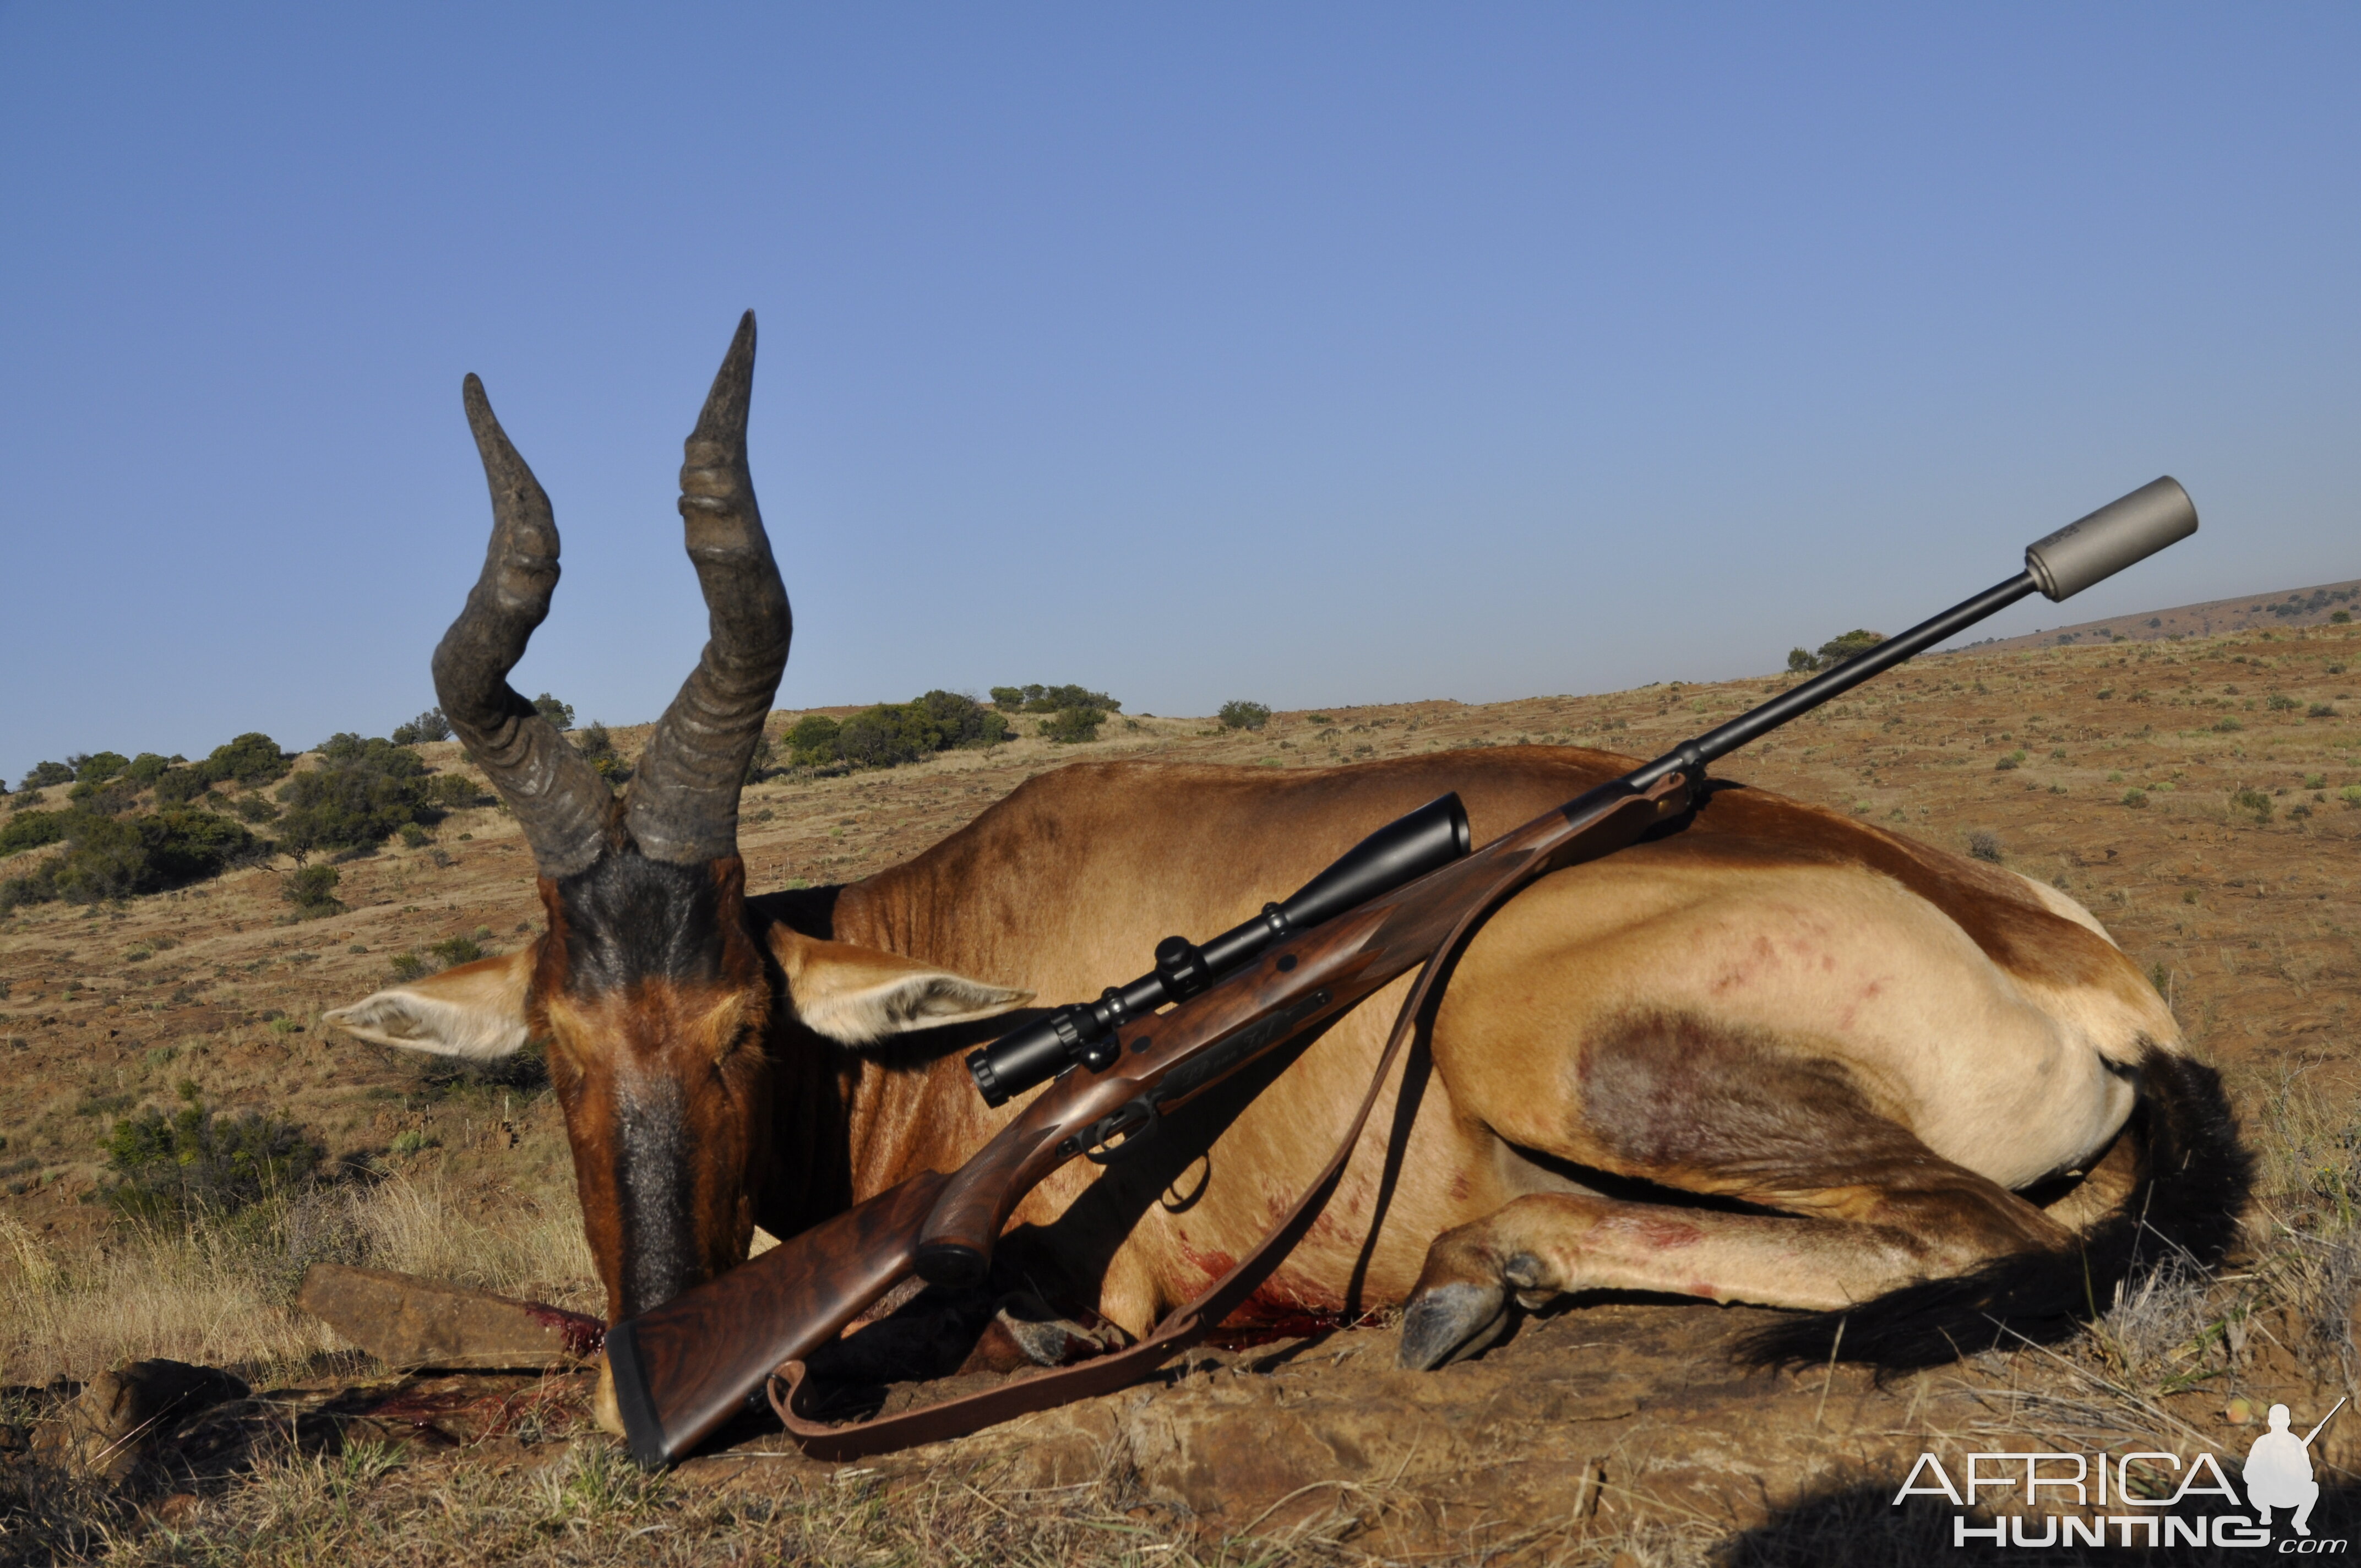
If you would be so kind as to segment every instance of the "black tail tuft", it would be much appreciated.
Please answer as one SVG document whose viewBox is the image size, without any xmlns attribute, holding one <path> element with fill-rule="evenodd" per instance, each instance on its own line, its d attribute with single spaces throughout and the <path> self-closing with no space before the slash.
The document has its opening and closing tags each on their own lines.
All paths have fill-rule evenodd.
<svg viewBox="0 0 2361 1568">
<path fill-rule="evenodd" d="M 2234 1241 L 2254 1168 L 2215 1070 L 2184 1057 L 2151 1050 L 2141 1065 L 2142 1097 L 2125 1135 L 2141 1140 L 2142 1171 L 2124 1204 L 2091 1228 L 2072 1250 L 2003 1256 L 1962 1276 L 1916 1282 L 1845 1310 L 1796 1315 L 1757 1331 L 1741 1342 L 1739 1356 L 1756 1365 L 1816 1363 L 1837 1359 L 1905 1370 L 1947 1363 L 2019 1335 L 2044 1343 L 2064 1339 L 2113 1300 L 2119 1283 L 2175 1255 L 2186 1255 L 2208 1268 L 2218 1264 Z"/>
</svg>

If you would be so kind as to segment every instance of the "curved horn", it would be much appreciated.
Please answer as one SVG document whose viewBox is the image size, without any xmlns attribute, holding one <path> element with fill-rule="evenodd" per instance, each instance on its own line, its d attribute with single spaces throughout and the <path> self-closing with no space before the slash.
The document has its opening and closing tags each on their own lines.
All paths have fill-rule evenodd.
<svg viewBox="0 0 2361 1568">
<path fill-rule="evenodd" d="M 586 870 L 611 840 L 616 802 L 603 777 L 505 680 L 546 614 L 559 573 L 559 540 L 548 498 L 500 425 L 475 374 L 464 379 L 465 408 L 486 472 L 495 521 L 481 576 L 433 655 L 433 677 L 445 715 L 522 825 L 542 874 L 558 879 Z"/>
<path fill-rule="evenodd" d="M 709 638 L 697 667 L 665 712 L 641 759 L 627 806 L 628 829 L 644 856 L 677 863 L 708 861 L 736 853 L 737 803 L 749 762 L 785 669 L 792 630 L 789 603 L 761 520 L 747 462 L 745 438 L 755 345 L 755 315 L 744 314 L 685 451 L 679 503 L 687 546 L 708 610 Z"/>
</svg>

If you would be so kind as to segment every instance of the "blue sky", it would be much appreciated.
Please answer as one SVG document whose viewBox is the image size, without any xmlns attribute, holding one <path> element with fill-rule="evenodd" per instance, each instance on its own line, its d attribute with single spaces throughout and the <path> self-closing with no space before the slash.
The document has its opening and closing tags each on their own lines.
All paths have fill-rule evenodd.
<svg viewBox="0 0 2361 1568">
<path fill-rule="evenodd" d="M 200 751 L 247 728 L 303 746 L 343 728 L 379 733 L 431 702 L 426 657 L 479 565 L 489 511 L 458 397 L 472 369 L 555 499 L 566 556 L 555 609 L 514 679 L 615 723 L 653 718 L 690 666 L 704 631 L 673 505 L 680 444 L 741 309 L 761 315 L 752 466 L 797 618 L 782 706 L 903 699 L 929 687 L 1080 681 L 1155 713 L 1582 691 L 1757 672 L 1855 624 L 1892 630 L 2014 571 L 2022 543 L 2163 471 L 2185 480 L 2206 521 L 2198 539 L 2065 607 L 2020 607 L 1995 631 L 2361 574 L 2355 479 L 2361 313 L 2361 12 L 2348 6 L 0 6 L 0 775 L 75 750 Z"/>
</svg>

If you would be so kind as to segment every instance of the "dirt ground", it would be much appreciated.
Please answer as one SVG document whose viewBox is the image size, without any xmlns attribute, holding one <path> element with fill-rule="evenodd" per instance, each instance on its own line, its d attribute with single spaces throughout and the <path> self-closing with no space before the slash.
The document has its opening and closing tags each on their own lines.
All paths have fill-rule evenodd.
<svg viewBox="0 0 2361 1568">
<path fill-rule="evenodd" d="M 2361 927 L 2361 627 L 2282 625 L 2208 637 L 1981 650 L 1918 661 L 1728 762 L 1719 772 L 1985 856 L 2064 889 L 2093 910 L 2168 997 L 2200 1053 L 2224 1069 L 2266 1172 L 2246 1248 L 2218 1281 L 2169 1282 L 2057 1351 L 2020 1345 L 1883 1383 L 1849 1365 L 1749 1373 L 1729 1353 L 1756 1310 L 1633 1300 L 1589 1302 L 1529 1321 L 1484 1358 L 1430 1376 L 1396 1373 L 1384 1325 L 1195 1357 L 1170 1379 L 936 1449 L 848 1467 L 802 1460 L 751 1423 L 736 1444 L 658 1482 L 624 1476 L 580 1426 L 580 1374 L 533 1386 L 532 1421 L 509 1416 L 519 1385 L 377 1380 L 347 1354 L 299 1375 L 281 1358 L 241 1464 L 161 1479 L 79 1535 L 31 1527 L 69 1503 L 19 1500 L 12 1539 L 136 1560 L 413 1561 L 469 1554 L 585 1562 L 650 1556 L 1082 1561 L 1908 1562 L 1952 1552 L 1950 1510 L 1890 1500 L 1921 1451 L 2246 1453 L 2263 1408 L 2285 1401 L 2306 1425 L 2356 1386 L 2353 1310 Z M 544 1089 L 453 1079 L 324 1028 L 318 1015 L 383 983 L 391 957 L 464 935 L 492 949 L 522 941 L 538 921 L 529 857 L 505 813 L 486 807 L 446 818 L 432 843 L 343 863 L 344 916 L 292 924 L 270 869 L 98 911 L 49 905 L 0 926 L 0 1223 L 55 1255 L 122 1245 L 94 1191 L 111 1118 L 193 1082 L 208 1104 L 267 1107 L 306 1123 L 346 1168 L 401 1172 L 482 1220 L 571 1204 L 562 1126 Z M 1278 715 L 1261 732 L 1224 732 L 1200 719 L 1118 718 L 1090 746 L 1019 742 L 880 773 L 769 778 L 748 791 L 741 828 L 751 888 L 854 880 L 917 852 L 1039 770 L 1119 754 L 1291 769 L 1455 747 L 1570 742 L 1652 756 L 1790 684 L 1784 676 L 1466 707 L 1447 701 Z M 2318 1443 L 2328 1534 L 2361 1535 L 2361 1420 L 2340 1416 Z M 0 1375 L 27 1402 L 53 1377 L 88 1378 L 96 1350 L 0 1338 Z M 357 1532 L 304 1546 L 287 1499 L 335 1496 Z M 588 1281 L 553 1267 L 514 1290 L 598 1310 Z M 2008 1562 L 2083 1562 L 2064 1548 Z"/>
</svg>

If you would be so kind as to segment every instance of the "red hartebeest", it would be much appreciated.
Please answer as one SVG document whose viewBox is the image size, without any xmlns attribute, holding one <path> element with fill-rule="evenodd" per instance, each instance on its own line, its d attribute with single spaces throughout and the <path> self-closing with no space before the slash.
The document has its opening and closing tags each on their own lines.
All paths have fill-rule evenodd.
<svg viewBox="0 0 2361 1568">
<path fill-rule="evenodd" d="M 2085 910 L 2044 885 L 1765 792 L 1725 785 L 1686 831 L 1543 879 L 1499 911 L 1470 947 L 1325 1215 L 1247 1310 L 1285 1316 L 1405 1303 L 1400 1360 L 1428 1367 L 1487 1343 L 1518 1301 L 1600 1287 L 1850 1313 L 1849 1353 L 1923 1360 L 1996 1313 L 2057 1319 L 2108 1293 L 2146 1227 L 2218 1251 L 2246 1173 L 2214 1075 L 2189 1058 L 2164 1003 Z M 527 948 L 383 991 L 330 1016 L 365 1040 L 483 1059 L 542 1038 L 566 1117 L 587 1232 L 617 1320 L 742 1261 L 756 1225 L 786 1236 L 925 1168 L 953 1168 L 1015 1112 L 984 1108 L 960 1054 L 1027 1001 L 1080 999 L 1138 968 L 1159 937 L 1226 929 L 1384 822 L 1450 788 L 1464 795 L 1479 842 L 1630 767 L 1631 760 L 1578 749 L 1487 750 L 1312 772 L 1100 762 L 1038 776 L 917 860 L 846 887 L 749 897 L 735 844 L 737 795 L 789 648 L 789 607 L 756 507 L 743 447 L 754 334 L 747 315 L 687 444 L 680 507 L 711 619 L 704 657 L 655 729 L 623 802 L 504 679 L 550 605 L 559 547 L 547 499 L 469 377 L 465 398 L 494 500 L 485 571 L 433 664 L 443 708 L 520 820 L 536 860 L 548 929 Z M 1105 1168 L 1071 1164 L 1020 1207 L 1003 1255 L 1135 1334 L 1250 1247 L 1317 1169 L 1364 1086 L 1403 987 L 1397 984 L 1295 1052 L 1209 1095 L 1137 1157 Z M 1769 1349 L 1828 1343 L 1817 1318 Z"/>
</svg>

